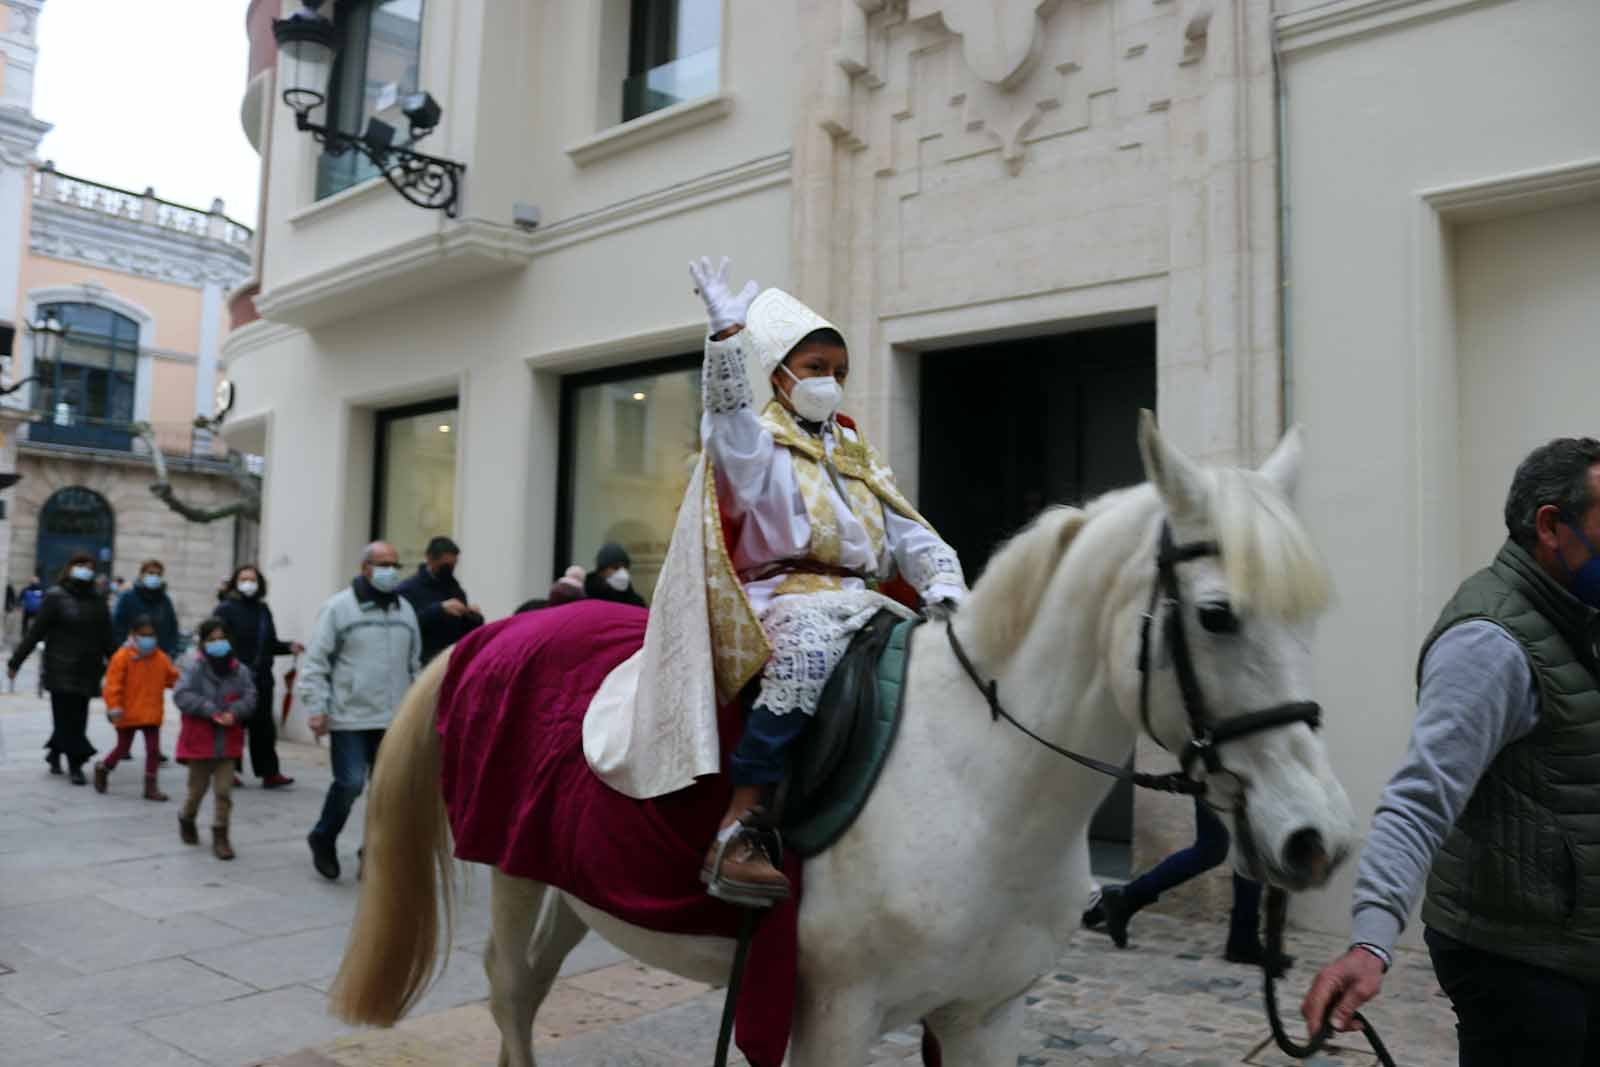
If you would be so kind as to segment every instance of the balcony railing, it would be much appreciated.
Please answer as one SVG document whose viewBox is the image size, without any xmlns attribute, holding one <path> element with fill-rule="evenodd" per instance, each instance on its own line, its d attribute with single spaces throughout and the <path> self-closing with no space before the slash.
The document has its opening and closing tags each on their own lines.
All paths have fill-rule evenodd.
<svg viewBox="0 0 1600 1067">
<path fill-rule="evenodd" d="M 235 247 L 249 248 L 253 239 L 251 229 L 227 217 L 223 212 L 223 201 L 215 200 L 209 212 L 162 200 L 149 189 L 142 194 L 59 173 L 47 162 L 34 173 L 34 196 L 36 200 L 75 208 L 182 234 L 219 241 Z"/>
<path fill-rule="evenodd" d="M 70 408 L 46 411 L 35 408 L 30 410 L 33 420 L 27 425 L 26 440 L 32 444 L 148 456 L 150 447 L 143 430 L 148 426 L 148 434 L 162 454 L 170 458 L 221 462 L 226 460 L 229 450 L 220 435 L 182 421 L 157 421 L 143 426 L 126 421 L 79 415 Z"/>
</svg>

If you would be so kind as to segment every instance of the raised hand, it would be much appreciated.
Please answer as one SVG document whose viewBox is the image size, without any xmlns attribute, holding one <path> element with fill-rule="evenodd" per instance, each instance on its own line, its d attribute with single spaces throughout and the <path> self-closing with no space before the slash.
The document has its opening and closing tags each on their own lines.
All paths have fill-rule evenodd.
<svg viewBox="0 0 1600 1067">
<path fill-rule="evenodd" d="M 702 257 L 697 261 L 690 261 L 689 269 L 695 284 L 695 290 L 706 306 L 712 335 L 744 324 L 750 306 L 759 291 L 759 285 L 752 279 L 736 294 L 729 286 L 730 260 L 725 256 L 715 268 L 709 257 Z"/>
</svg>

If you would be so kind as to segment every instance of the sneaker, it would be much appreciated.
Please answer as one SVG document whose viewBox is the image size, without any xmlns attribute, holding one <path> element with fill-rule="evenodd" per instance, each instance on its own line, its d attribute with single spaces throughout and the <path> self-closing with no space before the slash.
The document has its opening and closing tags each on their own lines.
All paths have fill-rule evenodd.
<svg viewBox="0 0 1600 1067">
<path fill-rule="evenodd" d="M 318 873 L 330 881 L 340 878 L 340 867 L 335 843 L 314 831 L 308 834 L 307 841 L 312 854 L 313 864 Z"/>
<path fill-rule="evenodd" d="M 93 775 L 94 789 L 102 795 L 108 791 L 109 770 L 103 761 L 97 761 L 93 768 Z"/>
<path fill-rule="evenodd" d="M 284 788 L 293 785 L 294 779 L 280 773 L 269 776 L 263 779 L 262 786 L 265 789 L 273 789 Z"/>
</svg>

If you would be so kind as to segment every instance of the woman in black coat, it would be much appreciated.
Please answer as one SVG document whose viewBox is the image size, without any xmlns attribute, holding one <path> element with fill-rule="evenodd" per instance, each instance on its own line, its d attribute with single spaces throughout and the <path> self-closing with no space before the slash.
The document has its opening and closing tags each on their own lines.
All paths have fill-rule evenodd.
<svg viewBox="0 0 1600 1067">
<path fill-rule="evenodd" d="M 41 684 L 50 692 L 54 731 L 46 745 L 51 774 L 63 774 L 61 763 L 65 756 L 73 785 L 85 785 L 87 781 L 81 767 L 96 751 L 86 736 L 89 702 L 100 694 L 104 669 L 114 650 L 110 613 L 103 597 L 96 588 L 94 559 L 84 552 L 72 556 L 57 585 L 48 590 L 36 618 L 8 663 L 8 674 L 13 680 L 22 664 L 41 641 L 45 643 Z"/>
<path fill-rule="evenodd" d="M 273 713 L 274 659 L 278 656 L 303 652 L 303 646 L 296 642 L 285 642 L 279 639 L 272 613 L 266 602 L 266 583 L 258 568 L 251 564 L 238 567 L 222 590 L 222 598 L 215 613 L 224 623 L 236 657 L 252 669 L 257 695 L 257 712 L 246 720 L 251 765 L 265 788 L 278 788 L 291 785 L 294 780 L 282 774 L 275 748 L 276 732 Z"/>
</svg>

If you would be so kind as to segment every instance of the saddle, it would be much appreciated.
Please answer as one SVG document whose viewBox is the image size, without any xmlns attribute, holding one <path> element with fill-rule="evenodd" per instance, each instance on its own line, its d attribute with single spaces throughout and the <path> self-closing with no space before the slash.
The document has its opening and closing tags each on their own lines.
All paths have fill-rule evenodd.
<svg viewBox="0 0 1600 1067">
<path fill-rule="evenodd" d="M 776 806 L 785 847 L 804 857 L 815 856 L 830 847 L 853 823 L 869 797 L 897 737 L 904 684 L 909 663 L 909 637 L 921 620 L 905 620 L 885 609 L 855 634 L 847 651 L 824 688 L 816 716 L 793 750 L 788 776 L 779 789 Z"/>
</svg>

